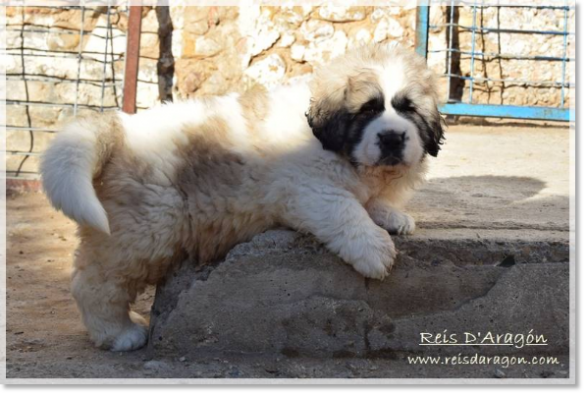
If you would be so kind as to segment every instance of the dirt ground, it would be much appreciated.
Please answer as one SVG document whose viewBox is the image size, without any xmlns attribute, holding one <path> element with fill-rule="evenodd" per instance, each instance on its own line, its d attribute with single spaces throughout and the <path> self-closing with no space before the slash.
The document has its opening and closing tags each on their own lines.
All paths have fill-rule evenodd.
<svg viewBox="0 0 586 395">
<path fill-rule="evenodd" d="M 143 362 L 140 352 L 126 355 L 131 359 L 95 349 L 90 342 L 83 326 L 73 298 L 69 291 L 69 280 L 71 275 L 73 254 L 76 246 L 75 223 L 53 209 L 42 193 L 29 193 L 7 196 L 7 377 L 23 377 L 21 369 L 43 375 L 40 371 L 46 369 L 55 373 L 65 366 L 83 363 L 111 365 L 115 366 L 128 360 Z M 136 310 L 148 317 L 155 289 L 151 289 L 139 298 L 136 305 Z M 63 374 L 69 376 L 65 367 Z M 38 365 L 45 365 L 41 370 Z M 44 377 L 58 377 L 49 375 Z"/>
<path fill-rule="evenodd" d="M 311 363 L 291 362 L 272 369 L 263 363 L 237 358 L 232 361 L 216 360 L 202 361 L 179 360 L 175 366 L 165 362 L 149 361 L 145 350 L 129 353 L 114 353 L 95 349 L 89 340 L 69 290 L 73 253 L 76 245 L 75 224 L 50 207 L 45 197 L 39 193 L 16 194 L 7 196 L 7 378 L 114 377 L 170 377 L 176 376 L 205 377 L 228 377 L 255 376 L 284 377 L 301 376 L 341 377 L 364 376 L 366 372 L 377 373 L 376 361 L 343 361 L 314 364 L 313 373 L 306 370 Z M 453 207 L 439 215 L 437 210 L 425 213 L 430 199 L 416 198 L 413 208 L 415 218 L 441 226 L 442 218 L 452 226 L 460 226 L 463 221 L 476 218 L 476 226 L 500 213 L 505 221 L 512 221 L 511 212 L 518 212 L 519 223 L 531 222 L 548 224 L 555 231 L 567 229 L 569 214 L 569 131 L 564 125 L 551 127 L 512 128 L 508 126 L 455 128 L 449 135 L 445 155 L 441 154 L 430 175 L 439 187 L 446 180 L 457 178 L 458 183 L 443 185 L 448 189 L 471 189 L 465 193 L 478 200 L 461 211 L 462 201 L 454 201 Z M 139 298 L 135 310 L 148 317 L 155 289 L 151 289 Z M 500 189 L 490 191 L 491 176 L 515 176 Z M 470 173 L 485 177 L 475 188 L 470 186 Z M 484 214 L 483 201 L 491 207 L 492 213 Z M 509 196 L 496 205 L 497 194 Z M 478 187 L 486 188 L 485 195 L 479 194 Z M 498 206 L 506 207 L 502 214 Z M 377 366 L 388 364 L 382 360 Z"/>
</svg>

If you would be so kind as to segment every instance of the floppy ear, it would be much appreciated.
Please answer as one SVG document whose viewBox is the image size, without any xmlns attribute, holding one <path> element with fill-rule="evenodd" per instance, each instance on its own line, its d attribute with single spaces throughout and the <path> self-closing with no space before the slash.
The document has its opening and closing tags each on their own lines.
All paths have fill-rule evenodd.
<svg viewBox="0 0 586 395">
<path fill-rule="evenodd" d="M 427 137 L 424 147 L 425 151 L 433 157 L 437 157 L 440 147 L 444 140 L 444 131 L 445 121 L 439 112 L 438 108 L 435 108 L 429 119 L 426 123 L 426 129 Z"/>
<path fill-rule="evenodd" d="M 345 143 L 345 128 L 348 123 L 350 114 L 345 110 L 333 110 L 334 106 L 326 100 L 316 101 L 312 98 L 308 112 L 305 114 L 309 125 L 317 139 L 321 142 L 324 149 L 339 153 L 343 151 Z"/>
</svg>

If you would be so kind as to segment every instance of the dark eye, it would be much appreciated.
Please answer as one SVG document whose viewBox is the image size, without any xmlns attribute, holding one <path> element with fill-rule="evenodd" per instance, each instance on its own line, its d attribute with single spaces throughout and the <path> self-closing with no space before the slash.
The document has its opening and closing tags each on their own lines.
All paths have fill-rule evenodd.
<svg viewBox="0 0 586 395">
<path fill-rule="evenodd" d="M 391 102 L 392 107 L 397 111 L 400 112 L 411 112 L 415 111 L 415 107 L 413 103 L 408 97 L 404 96 L 400 96 L 398 97 L 394 97 Z"/>
<path fill-rule="evenodd" d="M 362 105 L 359 111 L 360 114 L 366 115 L 370 115 L 377 114 L 383 111 L 382 104 L 380 100 L 374 99 L 369 101 Z"/>
</svg>

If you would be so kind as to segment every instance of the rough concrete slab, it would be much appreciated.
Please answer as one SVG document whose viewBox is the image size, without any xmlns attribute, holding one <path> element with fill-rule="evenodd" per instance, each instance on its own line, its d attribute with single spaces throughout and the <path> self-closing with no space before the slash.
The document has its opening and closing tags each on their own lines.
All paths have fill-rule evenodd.
<svg viewBox="0 0 586 395">
<path fill-rule="evenodd" d="M 159 288 L 151 316 L 150 350 L 157 359 L 176 355 L 249 354 L 280 354 L 288 357 L 335 358 L 402 358 L 406 355 L 421 356 L 482 352 L 486 355 L 538 355 L 544 349 L 537 347 L 446 346 L 442 347 L 420 346 L 422 332 L 437 334 L 455 334 L 463 339 L 465 333 L 543 335 L 548 339 L 547 352 L 559 355 L 568 354 L 568 292 L 569 268 L 566 255 L 560 254 L 561 262 L 536 264 L 520 263 L 529 257 L 524 251 L 547 251 L 547 245 L 524 246 L 513 253 L 513 245 L 502 240 L 494 245 L 483 243 L 472 249 L 462 240 L 451 241 L 445 248 L 451 250 L 455 259 L 433 253 L 432 242 L 407 238 L 397 238 L 400 255 L 391 277 L 383 282 L 366 280 L 308 236 L 283 230 L 268 232 L 236 247 L 225 260 L 213 268 L 198 269 L 189 261 L 178 267 Z M 494 262 L 500 248 L 510 258 Z M 461 263 L 473 251 L 475 262 Z"/>
</svg>

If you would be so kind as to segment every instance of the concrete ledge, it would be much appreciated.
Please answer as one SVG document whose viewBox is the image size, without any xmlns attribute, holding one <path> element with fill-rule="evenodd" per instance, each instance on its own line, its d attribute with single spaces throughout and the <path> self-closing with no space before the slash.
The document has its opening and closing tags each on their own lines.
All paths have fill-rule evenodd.
<svg viewBox="0 0 586 395">
<path fill-rule="evenodd" d="M 175 357 L 180 355 L 263 354 L 280 354 L 287 357 L 336 358 L 397 358 L 407 355 L 455 355 L 459 353 L 482 353 L 486 355 L 568 355 L 568 286 L 569 282 L 568 243 L 563 239 L 531 237 L 522 242 L 506 236 L 498 238 L 468 237 L 456 231 L 433 238 L 425 231 L 416 237 L 395 238 L 400 254 L 391 276 L 383 282 L 365 279 L 310 238 L 287 230 L 268 231 L 233 249 L 226 259 L 214 266 L 199 269 L 189 261 L 177 266 L 159 287 L 152 311 L 149 350 L 155 358 Z M 465 333 L 521 334 L 529 341 L 528 334 L 545 336 L 548 346 L 421 346 L 421 332 L 455 334 L 462 340 Z"/>
</svg>

